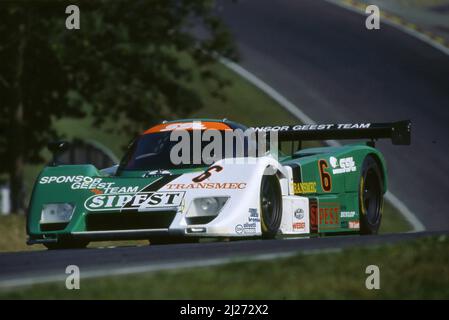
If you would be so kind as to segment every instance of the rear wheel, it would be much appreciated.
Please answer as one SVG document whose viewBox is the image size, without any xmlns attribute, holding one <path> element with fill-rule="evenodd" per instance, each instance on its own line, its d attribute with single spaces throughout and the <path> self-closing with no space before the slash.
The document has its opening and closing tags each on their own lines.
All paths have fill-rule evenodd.
<svg viewBox="0 0 449 320">
<path fill-rule="evenodd" d="M 364 160 L 362 167 L 359 190 L 360 234 L 377 234 L 381 223 L 383 206 L 383 186 L 382 171 L 374 157 L 369 155 Z"/>
<path fill-rule="evenodd" d="M 262 238 L 274 238 L 277 234 L 280 227 L 282 216 L 282 197 L 280 185 L 278 180 L 275 175 L 264 175 L 262 179 L 260 194 L 261 218 Z"/>
<path fill-rule="evenodd" d="M 89 241 L 71 240 L 66 240 L 62 241 L 59 241 L 55 243 L 45 243 L 44 246 L 49 250 L 71 249 L 79 249 L 86 248 L 89 243 Z"/>
</svg>

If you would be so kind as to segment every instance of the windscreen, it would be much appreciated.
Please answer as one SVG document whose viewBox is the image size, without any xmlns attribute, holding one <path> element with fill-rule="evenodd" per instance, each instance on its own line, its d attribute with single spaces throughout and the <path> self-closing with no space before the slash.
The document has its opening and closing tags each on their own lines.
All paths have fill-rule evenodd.
<svg viewBox="0 0 449 320">
<path fill-rule="evenodd" d="M 171 158 L 171 149 L 180 142 L 178 141 L 170 141 L 170 136 L 171 132 L 160 132 L 142 135 L 135 140 L 121 162 L 120 166 L 120 170 L 152 170 L 175 169 L 203 167 L 211 165 L 211 155 L 217 160 L 227 157 L 235 157 L 239 154 L 236 147 L 236 140 L 234 139 L 230 150 L 226 148 L 225 143 L 221 144 L 221 153 L 207 152 L 207 155 L 203 154 L 204 148 L 212 142 L 210 141 L 200 141 L 200 155 L 194 156 L 195 149 L 193 143 L 193 131 L 189 131 L 190 137 L 189 141 L 190 145 L 185 151 L 189 152 L 187 163 L 175 164 Z M 243 155 L 247 155 L 247 141 L 244 141 L 242 149 Z M 226 141 L 224 131 L 220 131 L 222 142 Z M 211 150 L 210 145 L 208 150 Z"/>
</svg>

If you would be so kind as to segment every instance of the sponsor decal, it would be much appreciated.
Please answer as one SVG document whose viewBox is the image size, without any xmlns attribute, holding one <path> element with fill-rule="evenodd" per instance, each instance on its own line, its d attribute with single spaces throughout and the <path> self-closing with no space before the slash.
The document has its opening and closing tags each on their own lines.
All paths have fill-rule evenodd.
<svg viewBox="0 0 449 320">
<path fill-rule="evenodd" d="M 248 183 L 236 182 L 214 183 L 204 183 L 198 182 L 200 183 L 181 184 L 177 183 L 167 184 L 165 188 L 175 190 L 197 189 L 218 189 L 216 190 L 225 189 L 245 189 Z"/>
<path fill-rule="evenodd" d="M 158 170 L 148 171 L 142 175 L 143 178 L 154 177 L 161 177 L 165 175 L 171 175 L 171 172 L 167 170 L 160 170 L 160 169 Z"/>
<path fill-rule="evenodd" d="M 309 202 L 310 222 L 310 232 L 313 233 L 317 233 L 318 231 L 318 213 L 317 200 L 314 198 L 310 199 L 309 198 Z"/>
<path fill-rule="evenodd" d="M 236 225 L 235 230 L 236 233 L 240 235 L 243 234 L 252 234 L 256 233 L 256 228 L 257 224 L 254 222 L 252 223 L 247 223 Z"/>
<path fill-rule="evenodd" d="M 136 193 L 139 191 L 139 187 L 135 187 L 110 187 L 104 188 L 102 191 L 100 187 L 94 188 L 97 190 L 95 191 L 94 191 L 91 189 L 92 192 L 96 193 L 99 191 L 101 191 L 103 193 L 113 194 L 132 193 Z"/>
<path fill-rule="evenodd" d="M 326 130 L 332 130 L 339 129 L 337 130 L 356 129 L 368 129 L 371 127 L 371 123 L 356 123 L 354 124 L 308 124 L 304 125 L 282 126 L 274 126 L 256 127 L 252 128 L 256 131 L 305 131 Z"/>
<path fill-rule="evenodd" d="M 340 213 L 340 217 L 343 218 L 352 218 L 356 215 L 355 211 L 343 211 Z"/>
<path fill-rule="evenodd" d="M 360 225 L 359 221 L 349 221 L 349 229 L 360 229 Z"/>
<path fill-rule="evenodd" d="M 294 223 L 293 226 L 293 230 L 301 230 L 301 231 L 305 229 L 305 222 L 296 222 L 298 223 Z"/>
<path fill-rule="evenodd" d="M 99 194 L 103 194 L 104 192 L 102 190 L 98 189 L 94 188 L 96 189 L 92 189 L 89 191 L 93 192 L 93 193 L 98 195 Z"/>
<path fill-rule="evenodd" d="M 236 233 L 238 234 L 242 234 L 244 231 L 243 225 L 239 224 L 240 225 L 236 225 L 235 230 Z"/>
<path fill-rule="evenodd" d="M 316 193 L 317 191 L 316 184 L 317 186 L 316 182 L 302 182 L 298 183 L 293 183 L 293 186 L 294 194 L 299 194 Z"/>
<path fill-rule="evenodd" d="M 183 192 L 145 192 L 147 193 L 129 194 L 104 194 L 91 196 L 86 200 L 84 205 L 86 209 L 90 211 L 123 210 L 129 210 L 146 211 L 147 209 L 180 206 L 185 193 Z"/>
<path fill-rule="evenodd" d="M 343 158 L 339 160 L 338 159 L 334 157 L 330 157 L 329 161 L 331 165 L 332 169 L 332 173 L 335 175 L 346 173 L 355 172 L 357 169 L 354 161 L 352 157 Z"/>
<path fill-rule="evenodd" d="M 260 220 L 258 212 L 256 208 L 250 208 L 249 211 L 250 214 L 248 220 L 250 222 L 260 222 Z"/>
<path fill-rule="evenodd" d="M 105 193 L 109 194 L 130 193 L 136 193 L 140 190 L 138 186 L 131 186 L 121 187 L 115 186 L 115 182 L 106 182 L 101 178 L 94 178 L 87 176 L 77 175 L 79 176 L 49 176 L 43 177 L 39 180 L 39 184 L 66 184 L 70 183 L 71 190 L 90 190 L 96 194 Z"/>
<path fill-rule="evenodd" d="M 252 234 L 256 233 L 256 228 L 257 224 L 254 222 L 252 223 L 247 223 L 243 224 L 244 232 L 246 234 Z"/>
<path fill-rule="evenodd" d="M 301 208 L 297 208 L 294 212 L 294 216 L 296 220 L 300 220 L 299 221 L 293 222 L 292 227 L 294 231 L 304 231 L 306 227 L 306 225 L 304 219 L 304 210 Z"/>
<path fill-rule="evenodd" d="M 59 184 L 71 183 L 84 184 L 98 184 L 102 182 L 102 178 L 94 178 L 87 176 L 78 175 L 76 176 L 48 176 L 42 177 L 39 181 L 40 184 L 50 184 L 54 183 Z"/>
<path fill-rule="evenodd" d="M 299 208 L 296 211 L 295 209 L 294 215 L 296 219 L 301 220 L 304 218 L 304 213 L 303 209 Z"/>
<path fill-rule="evenodd" d="M 319 207 L 319 222 L 320 226 L 326 228 L 326 226 L 328 226 L 332 228 L 334 228 L 338 225 L 340 225 L 340 208 L 338 204 L 336 203 L 326 203 Z"/>
</svg>

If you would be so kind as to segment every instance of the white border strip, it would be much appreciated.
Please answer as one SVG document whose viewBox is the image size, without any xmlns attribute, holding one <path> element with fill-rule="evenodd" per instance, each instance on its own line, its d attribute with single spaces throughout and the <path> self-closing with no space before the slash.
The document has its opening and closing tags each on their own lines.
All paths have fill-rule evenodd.
<svg viewBox="0 0 449 320">
<path fill-rule="evenodd" d="M 266 94 L 301 121 L 302 123 L 309 124 L 317 124 L 314 120 L 307 115 L 291 102 L 277 91 L 253 74 L 239 65 L 221 56 L 220 62 L 233 71 L 248 81 Z M 413 228 L 413 232 L 425 231 L 425 227 L 420 221 L 403 202 L 398 199 L 395 195 L 388 191 L 385 195 L 385 197 L 403 216 L 406 220 Z M 329 140 L 325 142 L 331 146 L 341 146 L 340 142 L 333 140 Z"/>
<path fill-rule="evenodd" d="M 427 35 L 421 32 L 414 30 L 403 25 L 395 22 L 389 18 L 383 17 L 381 19 L 381 23 L 384 23 L 396 28 L 403 32 L 416 38 L 422 41 L 445 54 L 449 56 L 449 48 L 437 42 Z M 338 0 L 324 0 L 337 6 L 357 13 L 365 16 L 365 12 L 358 8 L 342 2 Z"/>
</svg>

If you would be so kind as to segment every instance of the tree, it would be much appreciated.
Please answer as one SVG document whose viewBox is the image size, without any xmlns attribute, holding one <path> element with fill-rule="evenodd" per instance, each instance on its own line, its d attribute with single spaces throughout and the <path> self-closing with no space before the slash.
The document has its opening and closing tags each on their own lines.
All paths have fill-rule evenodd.
<svg viewBox="0 0 449 320">
<path fill-rule="evenodd" d="M 63 117 L 84 117 L 86 104 L 99 127 L 108 119 L 116 120 L 127 119 L 117 129 L 131 134 L 161 119 L 185 116 L 195 109 L 202 106 L 199 96 L 187 84 L 195 71 L 215 84 L 212 89 L 214 94 L 220 94 L 221 88 L 228 83 L 214 72 L 215 54 L 234 56 L 234 50 L 230 37 L 220 20 L 213 15 L 213 2 L 208 0 L 152 0 L 130 1 L 122 0 L 106 1 L 102 0 L 84 1 L 46 1 L 0 2 L 0 118 L 0 126 L 3 132 L 0 138 L 0 173 L 8 173 L 11 190 L 12 212 L 24 211 L 23 164 L 42 161 L 41 151 L 47 142 L 58 135 L 52 127 L 54 120 Z M 78 5 L 81 13 L 81 29 L 68 31 L 65 26 L 65 8 L 70 4 Z"/>
</svg>

